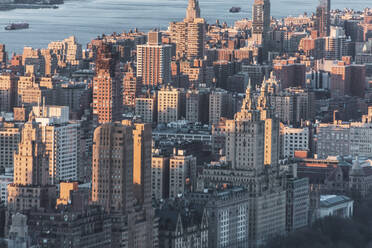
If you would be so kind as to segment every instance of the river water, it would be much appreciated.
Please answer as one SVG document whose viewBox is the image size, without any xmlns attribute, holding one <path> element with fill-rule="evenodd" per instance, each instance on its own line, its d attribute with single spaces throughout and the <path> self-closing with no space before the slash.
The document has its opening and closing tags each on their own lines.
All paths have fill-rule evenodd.
<svg viewBox="0 0 372 248">
<path fill-rule="evenodd" d="M 63 39 L 74 34 L 80 43 L 84 45 L 92 39 L 103 33 L 122 32 L 136 27 L 143 31 L 147 31 L 153 28 L 166 29 L 170 21 L 176 21 L 184 18 L 188 0 L 65 0 L 65 4 L 58 9 L 19 9 L 0 12 L 0 43 L 5 43 L 8 51 L 20 53 L 24 46 L 31 46 L 35 48 L 45 48 L 49 42 Z M 214 23 L 216 19 L 232 24 L 236 20 L 244 18 L 250 18 L 253 0 L 199 0 L 200 4 L 202 17 L 206 18 L 207 22 Z M 310 13 L 315 10 L 318 0 L 271 0 L 271 14 L 275 17 L 294 16 L 306 12 Z M 333 0 L 331 8 L 352 8 L 360 10 L 371 5 L 371 0 Z M 4 27 L 11 22 L 26 22 L 30 23 L 30 28 L 25 30 L 5 31 Z M 242 12 L 233 14 L 228 11 L 234 5 L 242 8 Z"/>
</svg>

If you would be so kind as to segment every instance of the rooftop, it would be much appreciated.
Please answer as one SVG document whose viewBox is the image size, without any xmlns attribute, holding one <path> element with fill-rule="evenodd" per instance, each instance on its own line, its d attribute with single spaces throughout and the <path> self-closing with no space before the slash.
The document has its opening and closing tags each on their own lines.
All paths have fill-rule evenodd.
<svg viewBox="0 0 372 248">
<path fill-rule="evenodd" d="M 346 196 L 342 195 L 321 195 L 320 198 L 320 207 L 326 207 L 324 208 L 335 206 L 344 203 L 349 202 L 353 202 L 353 200 Z"/>
</svg>

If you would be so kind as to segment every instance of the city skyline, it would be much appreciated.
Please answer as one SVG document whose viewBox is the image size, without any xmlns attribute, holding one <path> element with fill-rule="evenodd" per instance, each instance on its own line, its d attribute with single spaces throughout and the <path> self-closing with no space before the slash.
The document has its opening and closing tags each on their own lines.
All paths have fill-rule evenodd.
<svg viewBox="0 0 372 248">
<path fill-rule="evenodd" d="M 9 248 L 50 248 L 54 247 L 105 248 L 255 248 L 342 247 L 366 247 L 372 243 L 372 232 L 368 226 L 372 217 L 368 212 L 371 206 L 372 184 L 372 8 L 333 10 L 331 0 L 321 0 L 308 14 L 275 18 L 276 5 L 269 0 L 256 0 L 250 5 L 252 18 L 238 18 L 244 12 L 238 5 L 225 10 L 225 14 L 238 19 L 232 24 L 221 20 L 211 21 L 202 6 L 210 0 L 188 0 L 181 13 L 175 12 L 166 29 L 157 22 L 156 10 L 148 17 L 154 19 L 150 30 L 134 29 L 130 31 L 107 33 L 113 25 L 95 20 L 94 25 L 107 25 L 105 32 L 83 45 L 75 35 L 50 41 L 42 48 L 24 46 L 22 53 L 13 54 L 7 45 L 0 43 L 0 245 Z M 57 12 L 70 4 L 59 0 L 40 2 L 33 0 L 0 0 L 0 9 Z M 5 27 L 8 35 L 32 32 L 32 23 L 14 23 Z M 216 15 L 225 7 L 216 6 Z M 346 229 L 351 235 L 343 235 Z M 114 12 L 107 17 L 115 18 Z"/>
<path fill-rule="evenodd" d="M 187 6 L 187 1 L 176 1 L 164 0 L 157 5 L 149 4 L 145 2 L 128 2 L 126 6 L 119 2 L 111 1 L 107 2 L 102 0 L 97 2 L 82 2 L 68 1 L 56 12 L 49 10 L 40 18 L 39 12 L 34 10 L 26 11 L 28 18 L 24 18 L 24 10 L 15 10 L 8 12 L 1 12 L 0 21 L 0 25 L 4 26 L 12 22 L 29 22 L 33 28 L 33 32 L 30 30 L 21 32 L 23 36 L 27 36 L 26 43 L 18 39 L 21 34 L 15 33 L 10 36 L 11 40 L 7 42 L 9 38 L 1 38 L 3 34 L 8 34 L 2 29 L 0 29 L 0 43 L 8 43 L 8 47 L 12 46 L 11 52 L 21 53 L 23 46 L 31 46 L 35 48 L 41 48 L 46 47 L 49 42 L 63 39 L 72 35 L 76 35 L 78 39 L 84 46 L 90 40 L 103 33 L 109 34 L 115 32 L 127 31 L 136 27 L 145 32 L 152 30 L 154 28 L 166 28 L 171 21 L 178 21 L 183 20 L 184 10 Z M 217 18 L 221 21 L 226 21 L 231 26 L 235 20 L 251 17 L 253 1 L 242 2 L 239 0 L 235 0 L 229 4 L 222 2 L 218 6 L 209 2 L 211 0 L 205 0 L 201 2 L 203 15 L 209 23 L 214 23 Z M 301 5 L 297 5 L 287 1 L 284 9 L 280 3 L 272 2 L 272 15 L 277 18 L 286 16 L 290 13 L 296 15 L 313 12 L 319 2 L 308 0 Z M 333 3 L 334 8 L 343 9 L 345 6 L 361 10 L 366 6 L 366 0 L 350 1 L 343 0 Z M 138 17 L 137 12 L 137 5 L 142 5 L 145 12 L 149 14 L 156 13 L 163 18 L 157 19 Z M 234 5 L 242 7 L 242 11 L 236 14 L 232 14 L 227 11 Z M 170 16 L 159 15 L 165 6 L 169 6 L 170 10 L 165 13 Z M 43 32 L 46 30 L 52 30 L 55 32 L 48 35 Z M 74 27 L 71 31 L 68 27 L 73 27 L 74 23 L 78 23 L 80 27 Z M 91 16 L 95 16 L 95 21 L 90 20 Z M 154 25 L 154 21 L 161 24 Z M 101 9 L 97 13 L 96 9 Z M 54 22 L 49 22 L 51 18 Z M 97 18 L 101 23 L 97 22 Z"/>
</svg>

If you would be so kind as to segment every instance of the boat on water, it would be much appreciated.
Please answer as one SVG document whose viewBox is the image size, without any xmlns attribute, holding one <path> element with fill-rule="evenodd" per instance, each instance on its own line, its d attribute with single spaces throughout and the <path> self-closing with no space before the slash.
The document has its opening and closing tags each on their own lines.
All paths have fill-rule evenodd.
<svg viewBox="0 0 372 248">
<path fill-rule="evenodd" d="M 241 11 L 241 7 L 233 7 L 231 8 L 230 8 L 229 12 L 234 13 L 239 13 Z"/>
<path fill-rule="evenodd" d="M 8 25 L 5 28 L 5 30 L 14 30 L 23 29 L 27 29 L 29 28 L 29 24 L 27 23 L 12 23 Z"/>
</svg>

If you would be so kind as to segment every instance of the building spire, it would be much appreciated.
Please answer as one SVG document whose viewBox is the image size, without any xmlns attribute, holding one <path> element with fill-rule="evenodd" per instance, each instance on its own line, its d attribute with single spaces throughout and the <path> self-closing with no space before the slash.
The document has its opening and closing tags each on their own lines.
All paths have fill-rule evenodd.
<svg viewBox="0 0 372 248">
<path fill-rule="evenodd" d="M 252 110 L 254 108 L 253 99 L 252 99 L 253 97 L 251 85 L 251 80 L 249 79 L 248 85 L 246 89 L 246 95 L 242 105 L 241 111 L 248 110 Z"/>
<path fill-rule="evenodd" d="M 186 13 L 186 19 L 189 20 L 193 20 L 197 18 L 200 18 L 200 9 L 198 0 L 189 0 L 189 1 Z"/>
</svg>

